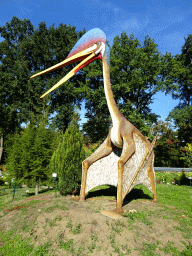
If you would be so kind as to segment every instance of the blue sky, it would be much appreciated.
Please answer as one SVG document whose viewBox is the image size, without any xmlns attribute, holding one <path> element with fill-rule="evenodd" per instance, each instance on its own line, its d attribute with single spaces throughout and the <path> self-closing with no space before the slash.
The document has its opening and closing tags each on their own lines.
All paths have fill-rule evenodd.
<svg viewBox="0 0 192 256">
<path fill-rule="evenodd" d="M 4 26 L 6 22 L 10 22 L 13 15 L 21 19 L 29 19 L 36 28 L 40 22 L 45 21 L 48 27 L 55 23 L 55 27 L 58 27 L 59 23 L 68 24 L 76 27 L 77 31 L 84 29 L 88 30 L 97 27 L 104 31 L 111 46 L 115 36 L 120 35 L 124 30 L 129 36 L 132 32 L 139 40 L 143 44 L 145 36 L 148 35 L 153 38 L 158 46 L 159 51 L 163 54 L 167 52 L 173 55 L 181 53 L 181 48 L 185 42 L 184 37 L 187 38 L 188 34 L 192 33 L 191 27 L 192 21 L 192 1 L 188 0 L 162 0 L 86 0 L 52 0 L 48 1 L 42 0 L 0 0 L 0 26 Z M 170 95 L 167 96 L 163 93 L 157 93 L 154 97 L 154 103 L 150 105 L 152 112 L 161 116 L 160 120 L 165 120 L 171 110 L 178 104 L 179 100 L 172 100 Z M 81 111 L 82 123 L 87 120 L 83 118 L 84 114 L 84 107 Z M 0 41 L 4 40 L 0 36 Z"/>
</svg>

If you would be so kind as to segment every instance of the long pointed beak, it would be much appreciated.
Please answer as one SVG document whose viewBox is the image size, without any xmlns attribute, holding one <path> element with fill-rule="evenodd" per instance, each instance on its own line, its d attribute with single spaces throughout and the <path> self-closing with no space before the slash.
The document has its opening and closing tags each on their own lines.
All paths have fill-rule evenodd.
<svg viewBox="0 0 192 256">
<path fill-rule="evenodd" d="M 30 77 L 30 79 L 42 75 L 60 68 L 78 61 L 81 61 L 75 68 L 74 68 L 63 78 L 49 90 L 40 97 L 41 98 L 42 98 L 51 92 L 62 84 L 73 76 L 74 76 L 77 71 L 79 68 L 80 67 L 87 62 L 92 58 L 95 56 L 95 50 L 91 49 L 91 51 L 85 51 L 87 50 L 78 53 L 72 56 L 57 64 L 41 72 Z M 82 61 L 80 60 L 84 60 Z"/>
<path fill-rule="evenodd" d="M 95 54 L 93 53 L 86 58 L 74 68 L 63 78 L 56 84 L 50 89 L 39 98 L 42 98 L 51 92 L 62 84 L 73 76 L 75 75 L 77 69 L 82 65 L 93 57 L 94 57 Z"/>
</svg>

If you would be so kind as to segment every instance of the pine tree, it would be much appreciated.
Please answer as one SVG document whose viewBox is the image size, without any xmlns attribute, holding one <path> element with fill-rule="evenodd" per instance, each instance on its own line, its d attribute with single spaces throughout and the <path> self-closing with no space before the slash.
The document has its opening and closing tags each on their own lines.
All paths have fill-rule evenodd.
<svg viewBox="0 0 192 256">
<path fill-rule="evenodd" d="M 21 133 L 14 136 L 13 144 L 9 152 L 8 159 L 6 163 L 6 171 L 10 174 L 10 178 L 15 178 L 16 182 L 22 184 L 26 184 L 29 186 L 27 187 L 36 185 L 36 194 L 38 194 L 38 186 L 43 183 L 48 181 L 50 175 L 49 174 L 48 166 L 56 144 L 56 133 L 45 128 L 45 124 L 41 122 L 38 126 L 33 124 L 28 125 Z"/>
<path fill-rule="evenodd" d="M 61 136 L 59 144 L 51 159 L 50 164 L 50 171 L 58 173 L 58 177 L 59 181 L 58 188 L 61 195 L 66 195 L 67 193 L 71 193 L 80 188 L 82 168 L 82 162 L 85 158 L 85 151 L 83 147 L 83 138 L 81 133 L 79 130 L 77 120 L 77 114 L 75 114 L 71 123 L 66 131 L 64 135 Z"/>
<path fill-rule="evenodd" d="M 12 147 L 9 150 L 9 152 L 7 160 L 5 167 L 5 171 L 9 174 L 8 179 L 9 185 L 11 180 L 13 178 L 14 178 L 18 181 L 16 182 L 22 182 L 24 178 L 23 177 L 23 171 L 21 167 L 22 152 L 21 135 L 17 134 L 15 134 L 13 138 L 13 143 Z"/>
<path fill-rule="evenodd" d="M 56 133 L 45 128 L 48 120 L 46 114 L 45 116 L 41 117 L 40 122 L 37 126 L 34 144 L 32 151 L 33 151 L 33 162 L 31 165 L 32 169 L 30 173 L 30 174 L 33 178 L 33 184 L 35 183 L 36 184 L 36 188 L 35 193 L 38 194 L 38 186 L 41 185 L 46 182 L 47 184 L 47 179 L 48 181 L 50 175 L 49 174 L 48 166 L 54 149 L 57 142 L 56 137 Z"/>
<path fill-rule="evenodd" d="M 29 124 L 20 134 L 15 134 L 14 138 L 13 139 L 13 144 L 10 150 L 9 151 L 8 159 L 6 163 L 6 169 L 8 173 L 9 173 L 11 178 L 16 178 L 14 179 L 18 182 L 16 183 L 23 183 L 27 182 L 28 185 L 32 185 L 32 176 L 31 171 L 33 170 L 34 154 L 33 148 L 34 146 L 35 138 L 36 134 L 36 130 L 34 126 L 34 125 Z"/>
</svg>

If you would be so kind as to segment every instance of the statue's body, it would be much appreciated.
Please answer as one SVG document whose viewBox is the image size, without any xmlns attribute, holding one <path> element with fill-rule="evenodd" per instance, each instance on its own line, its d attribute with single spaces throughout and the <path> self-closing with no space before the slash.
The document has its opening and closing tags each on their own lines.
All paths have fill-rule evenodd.
<svg viewBox="0 0 192 256">
<path fill-rule="evenodd" d="M 110 157 L 113 152 L 113 145 L 121 150 L 121 155 L 116 158 L 117 172 L 113 182 L 117 185 L 117 204 L 116 208 L 117 212 L 123 212 L 122 204 L 126 194 L 131 190 L 131 186 L 135 185 L 134 181 L 139 178 L 139 172 L 143 173 L 146 178 L 143 179 L 143 184 L 145 179 L 150 185 L 147 185 L 154 195 L 153 201 L 157 201 L 155 178 L 153 167 L 154 154 L 151 148 L 151 144 L 140 132 L 137 128 L 133 125 L 122 115 L 117 106 L 113 96 L 110 80 L 110 68 L 109 59 L 110 59 L 108 46 L 106 44 L 106 37 L 103 31 L 96 28 L 87 32 L 77 43 L 64 61 L 52 67 L 33 76 L 34 77 L 43 74 L 61 67 L 73 62 L 83 60 L 80 64 L 79 64 L 60 81 L 42 96 L 43 97 L 70 78 L 79 70 L 97 58 L 101 59 L 103 64 L 104 89 L 107 103 L 113 124 L 106 139 L 92 155 L 83 161 L 82 166 L 82 181 L 80 195 L 80 201 L 84 201 L 86 192 L 90 191 L 89 187 L 91 175 L 88 171 L 91 166 L 98 161 L 102 162 L 104 158 Z M 142 164 L 147 155 L 147 162 L 143 167 Z M 107 178 L 102 178 L 106 180 L 100 181 L 107 185 Z M 127 166 L 126 170 L 129 170 L 124 174 L 124 166 Z M 134 177 L 126 184 L 130 177 Z M 97 182 L 95 182 L 95 186 L 97 186 Z"/>
</svg>

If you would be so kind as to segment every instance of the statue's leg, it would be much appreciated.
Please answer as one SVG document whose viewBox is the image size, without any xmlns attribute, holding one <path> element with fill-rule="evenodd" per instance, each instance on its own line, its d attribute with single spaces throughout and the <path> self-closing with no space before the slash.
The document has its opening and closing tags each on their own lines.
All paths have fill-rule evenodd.
<svg viewBox="0 0 192 256">
<path fill-rule="evenodd" d="M 122 154 L 118 162 L 118 181 L 117 196 L 117 200 L 116 211 L 119 212 L 123 212 L 122 204 L 123 204 L 122 196 L 123 176 L 123 172 L 124 166 L 128 159 L 134 154 L 135 150 L 135 144 L 133 138 L 129 135 L 125 136 L 127 135 L 123 136 L 123 149 Z"/>
<path fill-rule="evenodd" d="M 155 202 L 159 201 L 157 199 L 156 189 L 156 185 L 155 176 L 153 170 L 153 163 L 154 153 L 153 151 L 149 159 L 147 167 L 148 176 L 149 176 L 152 188 L 153 194 L 153 201 Z"/>
<path fill-rule="evenodd" d="M 106 139 L 93 154 L 82 162 L 82 180 L 81 184 L 80 199 L 79 201 L 84 201 L 85 199 L 85 192 L 87 176 L 87 172 L 90 165 L 103 157 L 104 157 L 108 155 L 112 152 L 112 148 L 110 136 L 110 131 Z"/>
</svg>

